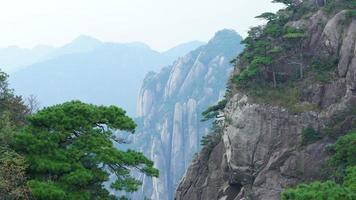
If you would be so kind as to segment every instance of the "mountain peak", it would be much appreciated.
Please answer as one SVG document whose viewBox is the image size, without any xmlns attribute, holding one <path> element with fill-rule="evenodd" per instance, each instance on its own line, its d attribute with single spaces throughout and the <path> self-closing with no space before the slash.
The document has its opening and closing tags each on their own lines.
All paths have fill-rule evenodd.
<svg viewBox="0 0 356 200">
<path fill-rule="evenodd" d="M 223 29 L 221 30 L 216 32 L 214 36 L 209 42 L 219 40 L 219 41 L 221 40 L 225 40 L 233 38 L 235 39 L 238 38 L 241 40 L 242 40 L 242 38 L 235 30 L 231 29 Z"/>
<path fill-rule="evenodd" d="M 69 43 L 64 45 L 54 52 L 53 53 L 52 55 L 49 55 L 49 58 L 53 58 L 58 56 L 61 55 L 77 53 L 86 52 L 91 51 L 102 45 L 103 43 L 99 40 L 90 36 L 84 35 L 80 35 Z"/>
<path fill-rule="evenodd" d="M 101 41 L 93 37 L 86 35 L 81 35 L 77 37 L 73 40 L 72 41 L 71 43 L 101 43 Z"/>
<path fill-rule="evenodd" d="M 213 54 L 220 53 L 227 54 L 231 54 L 231 50 L 235 49 L 237 44 L 240 44 L 242 40 L 242 37 L 235 31 L 231 29 L 224 29 L 215 33 L 214 37 L 209 41 L 207 45 L 205 45 L 205 51 L 210 53 L 206 56 L 209 58 L 210 56 L 208 55 Z M 242 44 L 238 50 L 242 50 L 243 46 Z"/>
</svg>

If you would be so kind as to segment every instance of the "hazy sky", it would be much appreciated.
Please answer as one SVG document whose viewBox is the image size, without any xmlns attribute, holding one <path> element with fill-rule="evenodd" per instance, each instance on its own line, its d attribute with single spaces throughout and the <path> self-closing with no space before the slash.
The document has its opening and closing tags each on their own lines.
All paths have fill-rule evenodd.
<svg viewBox="0 0 356 200">
<path fill-rule="evenodd" d="M 207 41 L 218 30 L 225 28 L 233 28 L 245 36 L 248 28 L 262 22 L 254 17 L 263 12 L 277 10 L 280 5 L 271 3 L 271 0 L 0 0 L 0 47 L 15 45 L 23 47 L 32 47 L 39 44 L 45 44 L 58 46 L 68 42 L 80 35 L 89 35 L 104 41 L 122 42 L 141 41 L 146 43 L 154 49 L 161 51 L 180 43 L 195 40 Z"/>
</svg>

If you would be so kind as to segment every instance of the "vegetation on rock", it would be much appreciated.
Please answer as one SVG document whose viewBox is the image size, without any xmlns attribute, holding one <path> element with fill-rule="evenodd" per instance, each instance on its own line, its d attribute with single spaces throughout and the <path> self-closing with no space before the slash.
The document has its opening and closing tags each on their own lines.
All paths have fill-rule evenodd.
<svg viewBox="0 0 356 200">
<path fill-rule="evenodd" d="M 289 189 L 283 192 L 281 198 L 283 200 L 311 200 L 309 199 L 332 200 L 336 199 L 351 200 L 356 199 L 356 140 L 356 132 L 351 132 L 339 138 L 337 142 L 331 147 L 334 153 L 329 160 L 329 163 L 333 170 L 333 174 L 332 175 L 333 181 L 331 180 L 324 182 L 320 182 L 318 181 L 307 184 L 300 184 L 295 188 Z"/>
</svg>

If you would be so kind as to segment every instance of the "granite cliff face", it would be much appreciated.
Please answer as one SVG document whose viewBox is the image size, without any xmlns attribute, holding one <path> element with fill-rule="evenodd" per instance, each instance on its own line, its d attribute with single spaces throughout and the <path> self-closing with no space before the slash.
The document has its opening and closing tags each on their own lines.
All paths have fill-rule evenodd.
<svg viewBox="0 0 356 200">
<path fill-rule="evenodd" d="M 356 113 L 349 113 L 356 105 L 356 18 L 348 18 L 345 10 L 330 15 L 320 9 L 308 17 L 297 21 L 288 22 L 288 26 L 304 28 L 310 34 L 307 40 L 305 50 L 316 55 L 336 56 L 338 60 L 334 79 L 326 83 L 314 82 L 305 83 L 300 91 L 299 101 L 300 105 L 310 104 L 317 105 L 319 109 L 294 113 L 281 106 L 276 106 L 265 103 L 257 103 L 246 93 L 236 90 L 229 99 L 224 111 L 225 121 L 223 125 L 224 130 L 220 142 L 211 150 L 204 148 L 193 161 L 181 182 L 176 192 L 176 200 L 275 200 L 279 199 L 281 191 L 296 184 L 313 180 L 322 179 L 323 175 L 322 170 L 323 165 L 328 156 L 327 146 L 336 141 L 330 137 L 325 137 L 315 142 L 308 144 L 303 144 L 302 133 L 305 128 L 311 127 L 315 130 L 319 131 L 335 123 L 335 117 L 342 115 L 338 128 L 345 131 L 355 125 Z M 240 70 L 236 69 L 233 74 L 238 74 Z"/>
<path fill-rule="evenodd" d="M 160 175 L 159 179 L 153 179 L 146 177 L 139 177 L 143 182 L 143 186 L 140 191 L 132 195 L 132 199 L 142 199 L 145 197 L 158 200 L 168 200 L 173 199 L 175 189 L 194 155 L 199 149 L 201 137 L 206 134 L 210 126 L 208 122 L 201 122 L 201 113 L 207 106 L 213 104 L 223 97 L 225 92 L 226 82 L 232 69 L 230 62 L 242 49 L 241 38 L 237 33 L 231 30 L 223 30 L 216 33 L 213 39 L 207 44 L 191 52 L 173 63 L 174 64 L 164 69 L 159 73 L 150 73 L 146 77 L 138 99 L 137 111 L 139 118 L 137 119 L 138 127 L 137 132 L 132 139 L 136 147 L 154 161 L 155 165 L 160 171 Z"/>
</svg>

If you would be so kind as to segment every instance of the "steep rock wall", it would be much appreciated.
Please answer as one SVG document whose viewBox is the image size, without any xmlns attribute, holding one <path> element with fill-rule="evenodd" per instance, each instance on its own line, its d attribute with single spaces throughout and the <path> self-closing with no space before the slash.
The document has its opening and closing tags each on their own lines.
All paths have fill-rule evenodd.
<svg viewBox="0 0 356 200">
<path fill-rule="evenodd" d="M 209 122 L 201 122 L 201 113 L 210 105 L 215 103 L 222 98 L 225 92 L 226 82 L 232 69 L 230 62 L 242 49 L 241 38 L 237 33 L 231 30 L 224 30 L 216 33 L 213 39 L 211 39 L 207 45 L 203 46 L 181 58 L 176 61 L 172 66 L 165 68 L 158 74 L 152 73 L 148 74 L 141 90 L 138 102 L 138 130 L 132 139 L 136 147 L 141 151 L 146 153 L 154 162 L 156 166 L 160 171 L 160 177 L 152 179 L 147 177 L 139 177 L 143 182 L 143 186 L 140 191 L 132 195 L 132 199 L 142 199 L 145 197 L 158 200 L 171 200 L 174 196 L 174 192 L 179 181 L 188 167 L 194 155 L 199 151 L 201 137 L 207 133 L 210 126 Z"/>
<path fill-rule="evenodd" d="M 346 11 L 342 11 L 333 16 L 327 16 L 321 10 L 309 18 L 289 23 L 289 26 L 302 27 L 311 33 L 308 43 L 309 50 L 317 54 L 336 55 L 339 59 L 336 72 L 337 78 L 328 83 L 323 84 L 315 82 L 306 84 L 301 93 L 299 103 L 313 103 L 320 107 L 320 111 L 306 111 L 296 115 L 285 108 L 271 105 L 254 103 L 249 96 L 238 90 L 229 101 L 224 111 L 225 115 L 224 131 L 220 143 L 211 150 L 203 149 L 198 156 L 192 163 L 176 191 L 176 200 L 245 200 L 249 199 L 258 200 L 275 200 L 279 199 L 281 191 L 296 184 L 322 178 L 322 167 L 328 157 L 327 146 L 335 141 L 334 139 L 327 137 L 308 145 L 302 144 L 302 130 L 308 127 L 312 127 L 316 130 L 321 130 L 329 125 L 335 116 L 347 112 L 356 106 L 356 19 L 351 19 L 350 23 L 345 23 Z M 355 122 L 355 115 L 341 123 L 340 129 L 348 130 L 351 121 Z"/>
</svg>

